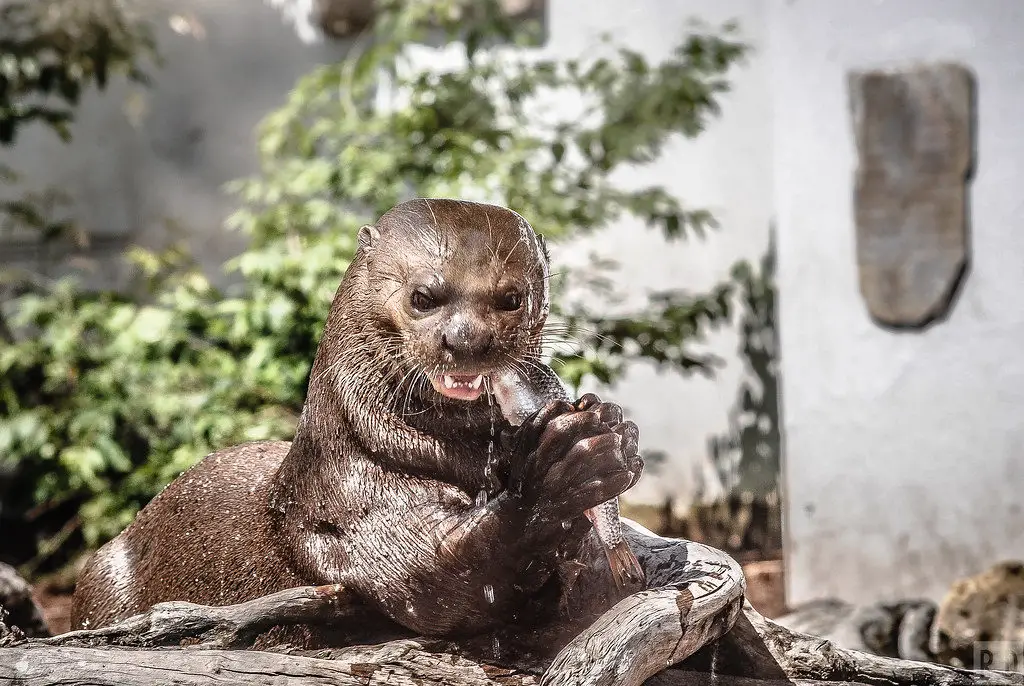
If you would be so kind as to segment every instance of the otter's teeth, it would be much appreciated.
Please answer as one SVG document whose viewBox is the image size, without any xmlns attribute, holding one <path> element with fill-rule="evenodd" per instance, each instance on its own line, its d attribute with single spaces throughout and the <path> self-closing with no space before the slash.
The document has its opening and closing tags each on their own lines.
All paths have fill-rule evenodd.
<svg viewBox="0 0 1024 686">
<path fill-rule="evenodd" d="M 446 389 L 466 389 L 479 390 L 483 382 L 483 375 L 478 375 L 471 380 L 465 380 L 461 377 L 457 379 L 451 375 L 442 375 L 441 382 Z"/>
</svg>

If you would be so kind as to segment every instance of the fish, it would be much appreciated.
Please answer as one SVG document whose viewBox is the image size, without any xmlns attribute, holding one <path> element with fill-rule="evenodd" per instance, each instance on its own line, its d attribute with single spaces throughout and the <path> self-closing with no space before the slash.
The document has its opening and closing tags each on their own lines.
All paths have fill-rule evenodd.
<svg viewBox="0 0 1024 686">
<path fill-rule="evenodd" d="M 509 369 L 491 377 L 489 391 L 493 396 L 506 420 L 513 426 L 519 426 L 549 402 L 555 400 L 564 400 L 572 404 L 569 395 L 557 374 L 545 365 L 535 364 L 531 366 L 528 374 L 518 369 Z M 604 550 L 615 584 L 621 590 L 629 583 L 644 583 L 645 574 L 638 560 L 623 536 L 617 497 L 583 512 L 592 524 Z"/>
</svg>

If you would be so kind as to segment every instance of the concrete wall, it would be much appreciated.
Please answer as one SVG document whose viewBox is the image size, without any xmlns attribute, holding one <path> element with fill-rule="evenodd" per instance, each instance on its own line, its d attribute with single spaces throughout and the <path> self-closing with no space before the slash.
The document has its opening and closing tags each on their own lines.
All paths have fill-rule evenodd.
<svg viewBox="0 0 1024 686">
<path fill-rule="evenodd" d="M 940 596 L 956 576 L 976 572 L 1001 558 L 1023 556 L 1024 546 L 1020 492 L 1024 484 L 1024 355 L 1024 308 L 1019 303 L 1024 284 L 1024 202 L 1024 5 L 1017 0 L 876 0 L 872 2 L 813 2 L 809 0 L 769 0 L 769 25 L 773 116 L 775 209 L 777 213 L 785 443 L 788 601 L 793 603 L 832 593 L 854 601 L 899 596 Z M 855 156 L 846 90 L 848 69 L 903 64 L 917 60 L 957 60 L 975 70 L 978 92 L 976 177 L 970 193 L 972 263 L 959 299 L 947 320 L 918 333 L 892 333 L 872 324 L 860 295 L 855 264 L 852 195 Z"/>
<path fill-rule="evenodd" d="M 283 102 L 295 79 L 319 62 L 338 58 L 345 46 L 336 42 L 304 43 L 278 11 L 256 0 L 186 0 L 156 6 L 165 66 L 155 73 L 155 88 L 137 93 L 123 88 L 88 99 L 75 126 L 73 145 L 63 146 L 43 130 L 28 133 L 6 161 L 24 173 L 31 186 L 58 185 L 75 197 L 75 214 L 89 230 L 156 245 L 168 237 L 166 221 L 177 222 L 207 266 L 213 268 L 239 248 L 239 237 L 220 230 L 223 220 L 237 204 L 221 186 L 256 169 L 254 124 Z M 758 57 L 736 72 L 732 93 L 723 98 L 724 115 L 694 142 L 674 141 L 657 164 L 623 175 L 623 183 L 665 184 L 689 205 L 713 210 L 723 227 L 704 242 L 687 241 L 666 248 L 659 236 L 632 222 L 623 222 L 588 243 L 587 248 L 621 260 L 624 287 L 633 305 L 649 290 L 678 287 L 702 291 L 725 277 L 736 258 L 758 258 L 767 244 L 770 215 L 770 128 L 767 62 Z M 633 500 L 657 503 L 676 495 L 684 506 L 702 479 L 713 493 L 717 486 L 706 459 L 707 437 L 724 431 L 743 371 L 735 353 L 739 341 L 733 330 L 712 337 L 706 346 L 729 363 L 716 379 L 689 378 L 639 367 L 615 390 L 597 389 L 621 402 L 642 427 L 643 447 L 667 451 L 673 460 L 661 469 L 652 467 L 630 495 Z M 616 0 L 594 0 L 583 13 L 577 0 L 549 0 L 547 19 L 550 41 L 543 51 L 572 58 L 596 47 L 601 33 L 614 32 L 622 42 L 654 59 L 664 57 L 684 37 L 692 17 L 716 23 L 739 18 L 745 37 L 763 54 L 765 39 L 762 0 L 720 3 L 709 0 L 645 0 L 624 5 Z M 202 38 L 178 34 L 167 27 L 171 11 L 194 16 L 204 29 Z M 112 254 L 97 259 L 97 281 L 117 280 L 116 260 Z M 135 125 L 130 114 L 144 105 Z"/>
</svg>

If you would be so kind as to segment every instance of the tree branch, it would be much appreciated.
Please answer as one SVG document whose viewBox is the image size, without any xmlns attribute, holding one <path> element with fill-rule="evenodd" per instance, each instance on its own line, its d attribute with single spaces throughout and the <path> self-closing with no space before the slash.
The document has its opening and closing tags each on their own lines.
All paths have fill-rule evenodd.
<svg viewBox="0 0 1024 686">
<path fill-rule="evenodd" d="M 292 588 L 239 604 L 215 607 L 182 602 L 159 603 L 144 613 L 107 627 L 74 631 L 54 637 L 38 640 L 39 644 L 48 646 L 145 647 L 177 646 L 186 641 L 207 648 L 247 648 L 252 646 L 258 635 L 276 626 L 291 626 L 299 624 L 320 625 L 341 620 L 351 615 L 361 604 L 357 598 L 340 585 Z"/>
<path fill-rule="evenodd" d="M 933 664 L 881 657 L 839 647 L 827 640 L 789 630 L 764 618 L 743 599 L 744 581 L 738 564 L 720 551 L 693 542 L 661 538 L 626 520 L 625 534 L 645 569 L 651 588 L 622 600 L 569 644 L 548 664 L 528 664 L 512 669 L 470 659 L 458 646 L 427 639 L 408 639 L 321 651 L 287 652 L 223 649 L 251 646 L 257 635 L 274 626 L 329 623 L 358 616 L 362 604 L 341 586 L 299 587 L 233 606 L 209 607 L 179 602 L 164 603 L 111 627 L 78 631 L 42 640 L 9 634 L 0 640 L 0 680 L 31 686 L 121 686 L 175 683 L 193 686 L 212 686 L 225 683 L 270 686 L 283 680 L 304 686 L 349 685 L 552 686 L 556 685 L 695 686 L 713 681 L 718 686 L 766 686 L 770 684 L 862 684 L 873 686 L 1024 686 L 1024 674 L 952 668 Z"/>
</svg>

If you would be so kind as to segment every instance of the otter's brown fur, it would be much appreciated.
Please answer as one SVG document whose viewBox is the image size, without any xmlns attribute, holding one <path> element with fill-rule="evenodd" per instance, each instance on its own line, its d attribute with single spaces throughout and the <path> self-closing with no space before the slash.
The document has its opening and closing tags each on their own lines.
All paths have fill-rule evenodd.
<svg viewBox="0 0 1024 686">
<path fill-rule="evenodd" d="M 72 622 L 75 627 L 107 625 L 162 601 L 180 600 L 217 605 L 237 602 L 298 585 L 340 583 L 356 591 L 372 615 L 405 630 L 426 635 L 469 635 L 510 623 L 549 624 L 570 590 L 564 562 L 596 548 L 584 511 L 619 494 L 635 482 L 641 470 L 636 429 L 612 403 L 575 413 L 567 403 L 552 403 L 507 440 L 496 442 L 487 468 L 493 426 L 508 430 L 483 397 L 473 401 L 453 400 L 430 387 L 443 374 L 484 374 L 507 365 L 537 364 L 547 307 L 547 258 L 540 240 L 522 217 L 506 208 L 462 201 L 421 199 L 401 204 L 360 232 L 360 246 L 336 293 L 310 375 L 307 396 L 293 442 L 252 442 L 212 453 L 181 476 L 151 502 L 123 533 L 99 550 L 82 571 L 74 597 Z M 312 647 L 320 640 L 307 633 L 291 639 Z M 476 502 L 481 490 L 488 492 L 487 503 Z"/>
</svg>

